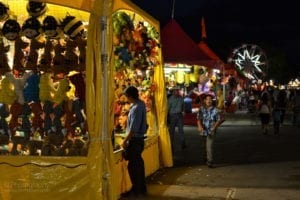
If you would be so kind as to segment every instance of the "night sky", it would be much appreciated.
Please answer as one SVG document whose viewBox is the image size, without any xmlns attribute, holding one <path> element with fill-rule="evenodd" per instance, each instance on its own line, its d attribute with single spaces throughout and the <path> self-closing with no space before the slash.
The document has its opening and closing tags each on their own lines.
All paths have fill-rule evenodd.
<svg viewBox="0 0 300 200">
<path fill-rule="evenodd" d="M 280 1 L 266 0 L 175 0 L 175 10 L 172 9 L 173 0 L 131 0 L 137 5 L 155 18 L 160 21 L 161 28 L 172 19 L 172 10 L 174 11 L 174 18 L 181 26 L 186 33 L 197 43 L 201 40 L 201 18 L 204 17 L 206 26 L 207 37 L 205 41 L 211 48 L 222 60 L 226 62 L 232 49 L 236 48 L 243 44 L 254 44 L 259 46 L 267 51 L 267 57 L 269 49 L 271 49 L 286 57 L 287 66 L 291 76 L 300 75 L 299 51 L 300 41 L 300 8 L 296 5 L 297 1 L 291 0 Z M 275 55 L 271 55 L 268 59 L 272 59 Z"/>
</svg>

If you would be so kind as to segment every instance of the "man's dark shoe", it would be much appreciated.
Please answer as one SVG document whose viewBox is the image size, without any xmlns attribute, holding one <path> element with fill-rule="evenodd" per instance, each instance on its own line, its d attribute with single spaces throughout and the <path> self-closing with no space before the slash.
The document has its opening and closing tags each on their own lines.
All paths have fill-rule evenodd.
<svg viewBox="0 0 300 200">
<path fill-rule="evenodd" d="M 214 167 L 212 162 L 207 162 L 207 166 L 210 168 L 213 168 Z"/>
<path fill-rule="evenodd" d="M 182 149 L 186 149 L 187 147 L 188 146 L 184 143 L 182 143 L 181 148 Z"/>
<path fill-rule="evenodd" d="M 137 193 L 131 190 L 128 190 L 130 191 L 121 194 L 121 197 L 124 198 L 131 198 L 129 199 L 133 198 L 137 198 L 136 199 L 145 197 L 148 195 L 146 194 L 148 193 L 144 192 Z"/>
<path fill-rule="evenodd" d="M 134 197 L 136 196 L 134 192 L 131 190 L 130 190 L 126 192 L 121 194 L 121 197 L 127 198 Z"/>
</svg>

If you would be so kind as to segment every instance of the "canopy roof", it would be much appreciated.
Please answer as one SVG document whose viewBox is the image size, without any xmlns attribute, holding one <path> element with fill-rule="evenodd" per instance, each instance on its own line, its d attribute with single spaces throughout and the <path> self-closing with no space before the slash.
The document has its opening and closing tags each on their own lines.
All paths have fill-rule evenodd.
<svg viewBox="0 0 300 200">
<path fill-rule="evenodd" d="M 162 28 L 161 35 L 162 50 L 164 62 L 169 63 L 178 63 L 191 64 L 191 65 L 195 64 L 199 64 L 199 65 L 203 64 L 203 61 L 211 59 L 203 52 L 202 52 L 195 42 L 187 35 L 176 21 L 173 18 L 169 23 Z"/>
<path fill-rule="evenodd" d="M 210 59 L 203 61 L 203 65 L 204 65 L 211 68 L 216 68 L 221 69 L 223 67 L 224 63 L 211 49 L 202 39 L 198 44 L 198 48 Z"/>
<path fill-rule="evenodd" d="M 203 52 L 212 60 L 214 60 L 221 61 L 221 60 L 210 48 L 202 39 L 198 44 L 198 46 L 201 50 Z"/>
</svg>

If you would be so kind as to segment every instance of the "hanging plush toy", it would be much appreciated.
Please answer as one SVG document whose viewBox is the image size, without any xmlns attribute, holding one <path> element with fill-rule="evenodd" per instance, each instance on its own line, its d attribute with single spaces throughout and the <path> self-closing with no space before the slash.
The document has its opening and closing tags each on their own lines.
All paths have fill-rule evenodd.
<svg viewBox="0 0 300 200">
<path fill-rule="evenodd" d="M 67 15 L 61 22 L 61 26 L 64 33 L 72 39 L 74 39 L 78 36 L 83 35 L 84 31 L 84 27 L 83 23 L 74 16 Z"/>
<path fill-rule="evenodd" d="M 0 104 L 0 135 L 11 136 L 11 135 L 8 124 L 7 120 L 7 116 L 8 118 L 10 114 L 9 111 L 8 105 L 4 104 Z"/>
<path fill-rule="evenodd" d="M 86 67 L 84 65 L 85 63 L 85 53 L 86 41 L 83 40 L 84 30 L 84 26 L 82 22 L 80 20 L 73 16 L 67 15 L 61 22 L 61 26 L 64 33 L 70 38 L 66 40 L 65 68 L 66 67 L 67 68 L 67 72 L 74 69 L 78 69 L 79 66 L 81 70 L 82 69 Z M 79 43 L 80 47 L 80 56 L 82 62 L 80 67 L 79 63 L 79 57 L 76 52 L 75 49 Z"/>
<path fill-rule="evenodd" d="M 64 78 L 60 80 L 59 81 L 57 88 L 57 89 L 54 94 L 53 101 L 54 103 L 58 105 L 62 103 L 62 102 L 66 100 L 67 102 L 68 98 L 67 93 L 68 92 L 70 88 L 69 84 L 69 80 L 66 78 Z"/>
<path fill-rule="evenodd" d="M 41 2 L 29 1 L 27 4 L 26 9 L 29 15 L 33 17 L 39 17 L 44 14 L 45 14 L 45 13 L 47 9 L 46 3 Z"/>
<path fill-rule="evenodd" d="M 79 53 L 79 65 L 78 70 L 81 71 L 85 71 L 86 67 L 85 65 L 86 59 L 86 52 L 87 40 L 80 35 L 76 37 L 76 42 L 78 47 Z"/>
<path fill-rule="evenodd" d="M 39 82 L 40 78 L 39 74 L 35 73 L 32 73 L 27 80 L 25 85 L 24 88 L 24 98 L 26 103 L 38 102 L 40 101 L 39 96 Z"/>
<path fill-rule="evenodd" d="M 47 38 L 52 39 L 56 39 L 61 35 L 62 31 L 60 28 L 60 25 L 58 20 L 53 16 L 46 16 L 43 21 L 42 26 L 43 31 Z"/>
<path fill-rule="evenodd" d="M 12 19 L 8 19 L 3 25 L 2 32 L 5 38 L 11 41 L 14 41 L 14 52 L 15 50 L 13 61 L 13 69 L 20 71 L 23 71 L 24 69 L 24 63 L 25 61 L 24 56 L 24 52 L 23 50 L 30 44 L 22 40 L 19 34 L 21 28 L 19 24 L 16 20 Z"/>
<path fill-rule="evenodd" d="M 36 131 L 40 133 L 41 137 L 43 137 L 43 130 L 42 132 L 43 122 L 44 122 L 42 116 L 43 112 L 41 104 L 39 102 L 35 102 L 30 104 L 31 112 L 32 110 L 33 116 L 32 115 L 31 120 L 32 132 L 35 133 Z"/>
<path fill-rule="evenodd" d="M 41 58 L 39 65 L 38 66 L 38 70 L 40 71 L 47 72 L 51 71 L 52 59 L 53 59 L 52 52 L 54 49 L 52 41 L 49 39 L 47 39 L 45 43 L 43 55 L 42 53 Z"/>
<path fill-rule="evenodd" d="M 14 86 L 14 90 L 18 98 L 18 104 L 19 102 L 22 106 L 25 102 L 24 95 L 24 88 L 28 78 L 31 76 L 32 72 L 24 72 L 22 76 L 20 77 L 16 77 L 13 73 L 9 72 L 10 73 L 6 73 L 6 76 L 9 80 Z"/>
<path fill-rule="evenodd" d="M 69 77 L 70 82 L 74 84 L 75 86 L 75 96 L 72 100 L 71 98 L 72 103 L 72 107 L 71 109 L 75 117 L 75 119 L 72 124 L 73 128 L 80 127 L 81 130 L 83 131 L 87 129 L 85 109 L 85 82 L 83 77 L 81 73 L 79 73 Z"/>
<path fill-rule="evenodd" d="M 17 129 L 20 129 L 21 128 L 21 124 L 19 120 L 19 116 L 21 116 L 22 112 L 22 105 L 20 103 L 16 102 L 15 102 L 11 105 L 10 110 L 10 112 L 11 118 L 9 122 L 9 128 L 12 134 L 13 137 L 16 133 Z"/>
<path fill-rule="evenodd" d="M 41 25 L 39 21 L 35 18 L 28 18 L 23 24 L 22 26 L 22 30 L 25 36 L 29 39 L 30 39 L 30 48 L 29 53 L 25 67 L 26 69 L 35 70 L 37 71 L 38 63 L 37 64 L 38 58 L 38 50 L 42 48 L 44 48 L 45 44 L 37 39 L 40 34 Z"/>
<path fill-rule="evenodd" d="M 21 126 L 22 131 L 24 131 L 24 135 L 26 140 L 28 141 L 30 137 L 31 133 L 31 123 L 29 119 L 31 114 L 31 110 L 28 104 L 24 104 L 22 107 L 21 117 L 22 121 Z"/>
<path fill-rule="evenodd" d="M 5 73 L 10 71 L 11 70 L 9 66 L 8 61 L 7 52 L 9 51 L 10 47 L 9 45 L 5 46 L 4 45 L 3 41 L 1 39 L 0 44 L 0 75 L 4 75 Z"/>
<path fill-rule="evenodd" d="M 78 68 L 78 64 L 79 58 L 76 52 L 76 49 L 77 45 L 76 41 L 71 39 L 67 39 L 66 42 L 65 62 L 64 69 L 65 67 L 65 73 L 68 73 L 70 71 Z"/>
<path fill-rule="evenodd" d="M 46 37 L 46 41 L 45 45 L 44 52 L 41 56 L 41 58 L 39 68 L 42 71 L 48 71 L 51 69 L 52 61 L 53 57 L 52 52 L 54 49 L 54 45 L 52 40 L 59 37 L 60 32 L 58 20 L 56 20 L 56 18 L 52 16 L 47 16 L 43 21 L 42 29 Z"/>
<path fill-rule="evenodd" d="M 0 21 L 5 21 L 9 16 L 9 9 L 8 5 L 3 4 L 5 3 L 0 2 Z"/>
<path fill-rule="evenodd" d="M 48 101 L 51 102 L 53 102 L 53 97 L 56 90 L 55 91 L 54 84 L 52 78 L 52 74 L 50 73 L 44 73 L 40 75 L 39 90 L 39 98 L 42 103 L 44 103 Z"/>
<path fill-rule="evenodd" d="M 43 111 L 44 119 L 44 123 L 43 130 L 46 134 L 50 132 L 52 126 L 52 122 L 51 115 L 53 112 L 53 98 L 55 90 L 54 85 L 52 78 L 52 74 L 50 73 L 44 73 L 40 75 L 39 90 L 39 96 L 40 100 L 43 105 L 42 107 Z"/>
<path fill-rule="evenodd" d="M 75 85 L 75 97 L 80 99 L 80 101 L 85 102 L 85 82 L 84 77 L 82 73 L 75 73 L 77 74 L 69 75 L 68 77 L 71 83 Z"/>
<path fill-rule="evenodd" d="M 65 57 L 63 53 L 64 53 L 66 48 L 61 44 L 60 40 L 57 40 L 57 42 L 54 46 L 54 51 L 55 53 L 53 59 L 53 64 L 52 69 L 54 73 L 55 74 L 64 73 L 65 71 Z"/>
<path fill-rule="evenodd" d="M 0 95 L 0 103 L 8 105 L 10 105 L 15 101 L 17 100 L 17 96 L 15 92 L 14 93 L 13 85 L 7 77 L 5 77 L 1 80 Z"/>
</svg>

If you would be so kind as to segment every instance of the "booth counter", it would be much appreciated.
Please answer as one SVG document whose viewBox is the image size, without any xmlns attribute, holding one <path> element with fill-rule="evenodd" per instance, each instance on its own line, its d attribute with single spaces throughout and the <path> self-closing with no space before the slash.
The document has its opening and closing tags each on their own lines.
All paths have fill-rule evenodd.
<svg viewBox="0 0 300 200">
<path fill-rule="evenodd" d="M 86 111 L 89 140 L 88 156 L 25 156 L 0 155 L 0 171 L 1 175 L 0 186 L 0 199 L 26 199 L 30 200 L 39 199 L 109 199 L 114 200 L 119 198 L 120 194 L 130 189 L 131 185 L 127 170 L 127 162 L 122 159 L 122 149 L 114 150 L 111 138 L 114 128 L 114 102 L 115 60 L 113 54 L 112 14 L 119 10 L 128 10 L 141 16 L 146 21 L 154 26 L 159 33 L 159 23 L 145 12 L 127 0 L 66 0 L 62 1 L 52 0 L 38 0 L 34 2 L 42 2 L 50 4 L 47 12 L 60 17 L 68 11 L 88 21 L 85 80 L 86 88 Z M 169 167 L 173 165 L 170 141 L 166 124 L 167 109 L 166 104 L 166 97 L 164 81 L 163 61 L 161 56 L 161 52 L 159 48 L 158 53 L 159 62 L 154 65 L 152 81 L 154 85 L 152 111 L 147 114 L 149 126 L 143 156 L 145 163 L 145 170 L 147 177 L 161 167 Z M 8 5 L 13 12 L 15 17 L 19 14 L 13 8 L 18 8 L 22 14 L 18 16 L 24 20 L 27 1 L 20 1 L 8 0 Z"/>
</svg>

